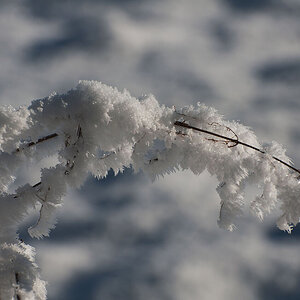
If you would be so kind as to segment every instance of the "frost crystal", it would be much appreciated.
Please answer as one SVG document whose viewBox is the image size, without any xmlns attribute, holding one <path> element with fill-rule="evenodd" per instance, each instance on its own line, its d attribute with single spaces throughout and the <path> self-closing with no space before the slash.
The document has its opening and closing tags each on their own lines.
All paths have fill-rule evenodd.
<svg viewBox="0 0 300 300">
<path fill-rule="evenodd" d="M 243 213 L 245 187 L 248 183 L 261 185 L 261 193 L 252 202 L 250 206 L 253 213 L 261 219 L 275 207 L 279 206 L 283 213 L 276 225 L 281 229 L 290 233 L 292 226 L 299 222 L 300 210 L 300 185 L 296 173 L 278 160 L 289 163 L 289 159 L 280 145 L 276 143 L 262 147 L 250 129 L 236 122 L 225 121 L 214 109 L 200 104 L 196 107 L 191 106 L 178 110 L 160 105 L 152 95 L 145 97 L 141 100 L 134 98 L 125 89 L 122 93 L 115 88 L 93 81 L 81 81 L 75 89 L 61 95 L 54 94 L 46 98 L 33 101 L 29 107 L 13 108 L 9 106 L 0 108 L 0 167 L 1 171 L 0 188 L 0 298 L 7 299 L 18 296 L 22 299 L 46 299 L 45 284 L 39 277 L 34 260 L 33 249 L 21 242 L 16 243 L 18 225 L 31 208 L 40 207 L 40 217 L 36 224 L 29 228 L 29 234 L 33 237 L 47 236 L 56 223 L 55 214 L 56 208 L 60 206 L 68 187 L 81 187 L 89 173 L 103 179 L 111 168 L 115 173 L 122 172 L 125 167 L 131 167 L 137 172 L 141 170 L 155 178 L 177 170 L 189 169 L 197 175 L 206 170 L 220 181 L 216 191 L 221 198 L 219 226 L 229 230 L 234 230 L 236 218 Z M 57 154 L 59 164 L 41 170 L 41 181 L 33 186 L 25 185 L 17 189 L 14 194 L 8 194 L 10 185 L 14 182 L 19 166 L 27 160 L 39 160 L 45 156 Z M 252 145 L 248 147 L 239 141 Z"/>
</svg>

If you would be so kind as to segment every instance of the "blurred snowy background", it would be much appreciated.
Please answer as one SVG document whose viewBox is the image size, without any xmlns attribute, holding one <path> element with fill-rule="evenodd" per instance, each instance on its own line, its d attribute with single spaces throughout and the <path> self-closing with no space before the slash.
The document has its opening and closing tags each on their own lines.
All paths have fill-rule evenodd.
<svg viewBox="0 0 300 300">
<path fill-rule="evenodd" d="M 47 96 L 54 91 L 61 93 L 75 87 L 79 79 L 91 79 L 129 90 L 135 96 L 151 93 L 162 103 L 179 107 L 200 101 L 216 108 L 229 120 L 238 120 L 251 127 L 262 141 L 276 140 L 286 146 L 296 165 L 300 167 L 300 126 L 300 0 L 123 0 L 49 1 L 29 0 L 17 1 L 1 0 L 0 5 L 0 104 L 29 104 L 31 100 Z M 205 173 L 198 177 L 188 172 L 181 172 L 168 176 L 153 183 L 141 174 L 133 175 L 130 169 L 115 177 L 111 174 L 100 182 L 91 177 L 79 191 L 70 191 L 60 215 L 58 225 L 49 238 L 39 241 L 30 240 L 25 231 L 21 233 L 22 238 L 37 248 L 37 259 L 43 278 L 48 281 L 49 300 L 80 300 L 84 299 L 123 300 L 262 299 L 300 299 L 300 231 L 297 227 L 291 236 L 279 231 L 274 224 L 277 214 L 269 215 L 263 223 L 246 213 L 239 223 L 239 227 L 233 234 L 217 228 L 219 200 L 215 191 L 216 181 Z M 28 165 L 21 177 L 32 182 L 38 180 L 39 173 L 35 167 Z M 254 196 L 254 191 L 249 189 L 248 201 Z"/>
</svg>

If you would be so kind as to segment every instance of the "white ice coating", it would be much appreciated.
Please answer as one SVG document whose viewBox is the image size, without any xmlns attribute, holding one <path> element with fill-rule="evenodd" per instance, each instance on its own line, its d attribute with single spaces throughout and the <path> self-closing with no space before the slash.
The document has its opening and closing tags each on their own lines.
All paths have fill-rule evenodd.
<svg viewBox="0 0 300 300">
<path fill-rule="evenodd" d="M 18 241 L 17 228 L 31 208 L 40 208 L 40 216 L 38 222 L 28 229 L 30 236 L 39 238 L 47 235 L 55 225 L 55 211 L 60 205 L 68 187 L 81 187 L 89 173 L 103 179 L 111 168 L 116 174 L 131 166 L 135 172 L 143 171 L 153 178 L 173 171 L 189 169 L 197 175 L 206 170 L 219 181 L 217 191 L 221 199 L 220 209 L 219 226 L 229 230 L 234 230 L 236 218 L 242 214 L 244 203 L 244 189 L 247 184 L 258 184 L 261 188 L 261 192 L 252 202 L 250 207 L 260 220 L 277 205 L 283 213 L 277 224 L 280 229 L 291 233 L 291 227 L 299 222 L 300 210 L 300 186 L 298 174 L 272 158 L 273 155 L 289 164 L 289 159 L 281 145 L 274 142 L 267 146 L 261 146 L 256 137 L 250 129 L 236 122 L 225 121 L 214 109 L 201 104 L 180 109 L 170 108 L 160 105 L 152 95 L 139 99 L 133 98 L 127 90 L 121 92 L 116 89 L 96 81 L 81 81 L 76 88 L 62 95 L 55 94 L 45 98 L 33 101 L 29 107 L 14 108 L 9 106 L 0 107 L 0 292 L 0 299 L 10 299 L 18 296 L 22 299 L 46 299 L 45 283 L 40 279 L 32 247 Z M 8 194 L 9 187 L 15 180 L 19 166 L 27 160 L 39 160 L 45 156 L 57 154 L 59 163 L 51 168 L 42 169 L 40 182 L 33 187 L 28 184 L 17 189 L 14 194 Z M 173 125 L 177 121 L 241 141 L 263 150 L 265 154 L 227 140 L 180 126 Z"/>
</svg>

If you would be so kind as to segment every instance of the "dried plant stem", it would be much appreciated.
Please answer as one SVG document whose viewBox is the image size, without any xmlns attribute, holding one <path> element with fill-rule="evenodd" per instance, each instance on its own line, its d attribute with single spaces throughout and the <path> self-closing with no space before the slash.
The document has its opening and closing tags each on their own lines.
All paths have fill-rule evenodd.
<svg viewBox="0 0 300 300">
<path fill-rule="evenodd" d="M 263 154 L 267 154 L 266 151 L 260 149 L 256 147 L 246 143 L 240 141 L 236 139 L 224 136 L 213 132 L 195 127 L 188 124 L 184 122 L 178 121 L 177 121 L 173 124 L 176 126 L 178 126 L 190 129 L 210 135 L 227 140 L 236 144 L 237 145 L 242 145 L 244 146 L 252 149 Z M 291 169 L 299 174 L 300 174 L 300 170 L 294 167 L 278 158 L 274 156 L 272 156 L 273 159 L 277 161 Z"/>
<path fill-rule="evenodd" d="M 236 145 L 242 145 L 244 146 L 252 149 L 263 154 L 268 154 L 263 150 L 251 145 L 238 140 L 238 139 L 227 137 L 207 130 L 192 126 L 184 122 L 178 121 L 177 121 L 173 123 L 176 126 L 182 127 L 204 133 L 213 136 L 224 139 L 233 143 Z M 36 142 L 32 142 L 28 143 L 25 147 L 30 147 L 38 144 L 53 138 L 57 137 L 59 135 L 56 133 L 54 133 L 41 138 Z M 272 158 L 282 164 L 291 169 L 299 174 L 300 174 L 300 170 L 294 167 L 278 158 L 274 156 L 272 156 Z M 42 184 L 39 182 L 32 186 L 34 188 Z M 17 151 L 15 152 L 19 152 L 24 148 L 19 148 L 15 150 Z M 102 158 L 105 158 L 113 153 L 110 153 L 110 154 Z M 15 195 L 14 198 L 18 198 L 18 195 Z"/>
<path fill-rule="evenodd" d="M 38 144 L 53 138 L 57 137 L 58 135 L 57 133 L 53 133 L 53 134 L 48 135 L 39 139 L 35 142 L 30 142 L 24 146 L 20 148 L 18 148 L 14 151 L 16 152 L 19 152 L 24 149 L 27 148 L 31 147 Z"/>
<path fill-rule="evenodd" d="M 21 297 L 18 291 L 19 285 L 19 273 L 16 272 L 15 275 L 15 279 L 16 285 L 15 290 L 16 300 L 21 300 Z"/>
</svg>

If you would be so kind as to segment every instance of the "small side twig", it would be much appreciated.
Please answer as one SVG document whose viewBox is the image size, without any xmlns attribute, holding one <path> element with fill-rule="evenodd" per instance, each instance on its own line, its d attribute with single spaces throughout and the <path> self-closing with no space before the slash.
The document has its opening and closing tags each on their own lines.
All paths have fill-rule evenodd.
<svg viewBox="0 0 300 300">
<path fill-rule="evenodd" d="M 211 122 L 213 123 L 208 123 L 208 125 L 213 126 L 225 127 L 227 130 L 227 131 L 231 132 L 234 136 L 236 141 L 240 140 L 239 139 L 238 136 L 230 127 L 223 125 L 222 125 L 217 122 Z M 213 139 L 209 139 L 207 140 L 211 140 L 215 142 L 222 142 L 228 146 L 228 148 L 232 148 L 238 145 L 238 144 L 239 143 L 235 142 L 231 145 L 229 143 L 233 142 L 231 141 L 225 140 L 225 141 Z"/>
<path fill-rule="evenodd" d="M 76 141 L 71 145 L 70 142 L 70 135 L 68 135 L 66 136 L 65 145 L 66 148 L 70 146 L 76 146 L 80 139 L 82 139 L 83 144 L 84 142 L 83 137 L 82 128 L 80 124 L 78 124 L 77 131 L 76 133 L 77 137 Z M 74 168 L 76 159 L 79 153 L 79 151 L 77 148 L 76 152 L 77 153 L 73 155 L 73 159 L 71 160 L 67 160 L 66 167 L 66 169 L 64 173 L 65 175 L 69 175 L 73 168 Z"/>
</svg>

